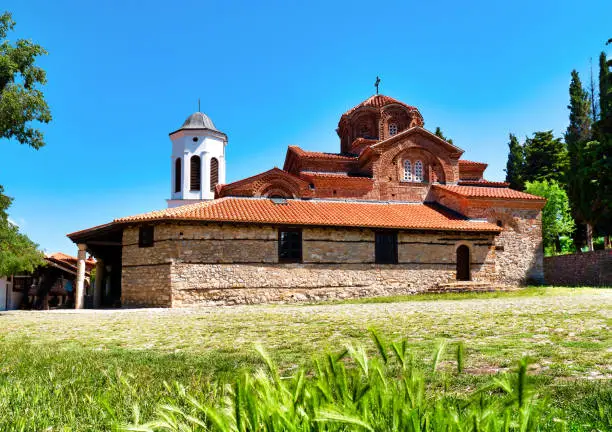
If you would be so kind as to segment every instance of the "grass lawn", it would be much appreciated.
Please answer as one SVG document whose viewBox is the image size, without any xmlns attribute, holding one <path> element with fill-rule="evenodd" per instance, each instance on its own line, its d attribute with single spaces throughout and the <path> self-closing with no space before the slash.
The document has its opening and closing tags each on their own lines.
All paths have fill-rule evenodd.
<svg viewBox="0 0 612 432">
<path fill-rule="evenodd" d="M 522 355 L 532 358 L 531 372 L 536 387 L 550 394 L 554 406 L 564 411 L 571 430 L 590 430 L 601 425 L 596 402 L 612 404 L 612 341 L 610 329 L 612 306 L 612 289 L 568 288 L 529 288 L 518 292 L 489 294 L 420 296 L 342 302 L 316 305 L 265 305 L 170 310 L 154 309 L 86 311 L 14 312 L 0 313 L 0 430 L 107 430 L 132 421 L 136 404 L 141 418 L 152 418 L 157 406 L 171 400 L 184 390 L 204 399 L 209 394 L 211 381 L 231 379 L 242 368 L 253 369 L 263 365 L 252 346 L 259 341 L 278 363 L 285 375 L 327 350 L 339 351 L 347 344 L 361 343 L 374 353 L 368 329 L 373 327 L 388 340 L 407 338 L 418 361 L 428 363 L 436 346 L 444 340 L 450 345 L 463 340 L 466 347 L 466 373 L 459 376 L 452 375 L 454 352 L 449 348 L 440 362 L 449 391 L 461 395 L 488 381 L 491 375 L 511 370 Z"/>
</svg>

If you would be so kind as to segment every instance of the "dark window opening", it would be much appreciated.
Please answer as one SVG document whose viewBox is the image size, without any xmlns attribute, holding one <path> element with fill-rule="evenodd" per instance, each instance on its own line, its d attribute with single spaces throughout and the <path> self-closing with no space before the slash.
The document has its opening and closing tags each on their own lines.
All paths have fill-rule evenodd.
<svg viewBox="0 0 612 432">
<path fill-rule="evenodd" d="M 141 226 L 139 229 L 139 247 L 152 247 L 154 244 L 154 226 Z"/>
<path fill-rule="evenodd" d="M 497 220 L 496 224 L 497 224 L 498 227 L 503 227 L 503 222 L 501 220 Z"/>
<path fill-rule="evenodd" d="M 13 278 L 13 283 L 12 290 L 15 292 L 22 292 L 27 293 L 30 289 L 34 281 L 32 277 L 26 276 L 17 276 Z"/>
<path fill-rule="evenodd" d="M 456 279 L 459 281 L 467 281 L 471 280 L 471 273 L 470 269 L 471 263 L 470 251 L 467 245 L 462 245 L 457 248 L 456 255 L 457 253 L 456 272 Z"/>
<path fill-rule="evenodd" d="M 299 230 L 279 230 L 278 241 L 278 260 L 282 263 L 298 263 L 302 261 L 302 232 Z"/>
<path fill-rule="evenodd" d="M 398 264 L 397 232 L 377 232 L 375 235 L 375 263 L 380 264 Z"/>
<path fill-rule="evenodd" d="M 195 191 L 201 191 L 201 161 L 199 156 L 192 156 L 190 160 L 190 190 Z"/>
<path fill-rule="evenodd" d="M 210 164 L 210 190 L 214 192 L 215 188 L 219 181 L 219 164 L 217 159 L 216 158 L 212 158 Z"/>
<path fill-rule="evenodd" d="M 177 158 L 175 162 L 175 186 L 174 191 L 176 192 L 180 192 L 181 190 L 181 159 Z"/>
</svg>

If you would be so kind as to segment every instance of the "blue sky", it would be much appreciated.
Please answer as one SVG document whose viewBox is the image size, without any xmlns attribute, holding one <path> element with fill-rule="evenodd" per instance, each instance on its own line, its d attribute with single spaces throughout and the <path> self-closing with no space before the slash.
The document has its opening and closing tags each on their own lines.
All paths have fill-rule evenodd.
<svg viewBox="0 0 612 432">
<path fill-rule="evenodd" d="M 44 89 L 55 119 L 44 128 L 48 145 L 38 151 L 5 141 L 0 142 L 0 183 L 15 200 L 9 216 L 46 251 L 60 250 L 75 255 L 76 248 L 64 234 L 109 221 L 117 217 L 163 208 L 170 191 L 170 144 L 168 133 L 178 128 L 189 114 L 197 110 L 197 98 L 201 98 L 202 109 L 228 137 L 227 181 L 236 180 L 283 164 L 287 145 L 294 144 L 310 150 L 337 152 L 340 144 L 335 131 L 341 113 L 373 94 L 375 76 L 381 76 L 381 92 L 419 108 L 429 130 L 438 126 L 465 151 L 464 158 L 489 163 L 488 179 L 503 180 L 509 131 L 523 137 L 537 130 L 553 129 L 560 136 L 567 125 L 568 84 L 573 67 L 588 81 L 590 56 L 597 66 L 597 57 L 612 34 L 610 1 L 576 1 L 444 2 L 239 2 L 106 0 L 102 2 L 25 0 L 3 0 L 1 8 L 11 11 L 18 26 L 9 38 L 32 38 L 50 52 L 38 63 L 47 70 L 49 83 Z"/>
</svg>

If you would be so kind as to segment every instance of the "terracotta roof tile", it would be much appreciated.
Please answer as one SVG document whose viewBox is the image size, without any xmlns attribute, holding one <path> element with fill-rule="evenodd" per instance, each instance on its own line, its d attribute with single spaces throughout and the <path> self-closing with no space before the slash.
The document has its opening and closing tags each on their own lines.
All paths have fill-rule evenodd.
<svg viewBox="0 0 612 432">
<path fill-rule="evenodd" d="M 337 153 L 330 153 L 322 152 L 306 151 L 297 146 L 289 146 L 289 149 L 294 151 L 299 157 L 308 158 L 331 159 L 335 159 L 348 160 L 353 161 L 358 159 L 356 155 Z"/>
<path fill-rule="evenodd" d="M 478 180 L 459 180 L 458 184 L 461 186 L 468 186 L 491 187 L 496 187 L 507 188 L 510 184 L 506 182 L 498 182 L 490 181 L 483 179 Z"/>
<path fill-rule="evenodd" d="M 454 231 L 474 231 L 497 232 L 501 230 L 496 225 L 485 222 L 470 221 L 459 215 L 435 206 L 424 204 L 366 202 L 360 201 L 314 200 L 287 200 L 282 203 L 275 203 L 272 199 L 227 197 L 209 202 L 194 204 L 117 219 L 115 223 L 122 223 L 167 220 L 174 220 L 274 224 L 281 225 L 355 227 Z"/>
<path fill-rule="evenodd" d="M 72 256 L 65 254 L 61 252 L 56 252 L 48 255 L 47 257 L 53 259 L 57 261 L 62 261 L 67 263 L 76 265 L 77 259 L 77 257 Z M 87 258 L 85 262 L 89 265 L 95 265 L 96 261 L 95 260 L 91 258 Z"/>
<path fill-rule="evenodd" d="M 489 165 L 488 164 L 480 162 L 473 161 L 461 159 L 458 162 L 461 167 L 468 168 L 472 167 L 475 168 L 485 168 Z"/>
<path fill-rule="evenodd" d="M 383 95 L 377 94 L 379 95 L 374 95 L 352 108 L 342 115 L 349 115 L 358 109 L 364 107 L 382 108 L 383 107 L 390 104 L 398 104 L 403 106 L 411 110 L 417 110 L 417 108 L 406 104 L 391 97 Z"/>
<path fill-rule="evenodd" d="M 505 199 L 536 200 L 545 201 L 545 198 L 533 195 L 507 188 L 474 186 L 448 185 L 435 185 L 434 187 L 459 195 L 472 198 L 482 198 Z"/>
</svg>

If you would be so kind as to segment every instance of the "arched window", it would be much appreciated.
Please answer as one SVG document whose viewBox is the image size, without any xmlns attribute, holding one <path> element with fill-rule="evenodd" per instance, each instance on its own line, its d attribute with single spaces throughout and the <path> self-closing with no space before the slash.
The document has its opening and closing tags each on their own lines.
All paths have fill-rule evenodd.
<svg viewBox="0 0 612 432">
<path fill-rule="evenodd" d="M 215 188 L 219 181 L 219 164 L 217 159 L 216 158 L 212 158 L 210 164 L 210 190 L 214 192 Z"/>
<path fill-rule="evenodd" d="M 201 191 L 201 161 L 199 156 L 192 156 L 190 160 L 190 190 L 195 191 Z"/>
<path fill-rule="evenodd" d="M 367 124 L 361 124 L 359 130 L 359 136 L 363 138 L 368 138 L 370 137 L 370 133 L 369 128 Z"/>
<path fill-rule="evenodd" d="M 392 136 L 397 134 L 398 133 L 398 129 L 397 124 L 393 123 L 392 123 L 390 124 L 389 125 L 389 136 Z"/>
<path fill-rule="evenodd" d="M 404 164 L 403 181 L 412 181 L 413 178 L 412 173 L 412 166 L 410 160 L 406 160 L 405 159 Z"/>
<path fill-rule="evenodd" d="M 414 171 L 414 181 L 417 182 L 423 182 L 424 180 L 423 165 L 422 161 L 418 160 L 415 164 Z"/>
<path fill-rule="evenodd" d="M 176 192 L 180 192 L 181 190 L 182 184 L 181 177 L 182 179 L 181 168 L 181 158 L 177 158 L 175 162 L 175 173 L 174 171 L 175 177 L 175 184 L 174 191 Z"/>
</svg>

